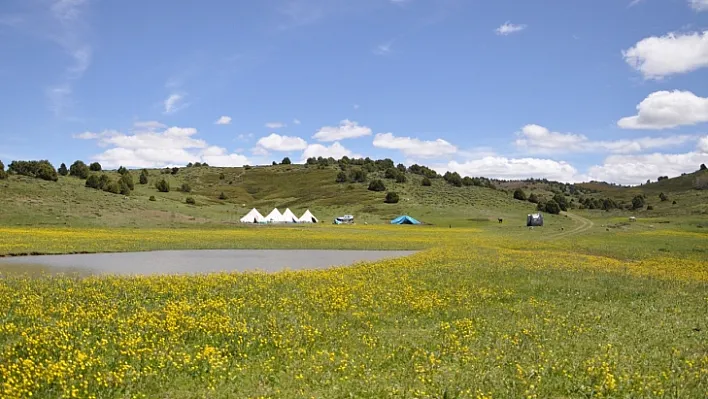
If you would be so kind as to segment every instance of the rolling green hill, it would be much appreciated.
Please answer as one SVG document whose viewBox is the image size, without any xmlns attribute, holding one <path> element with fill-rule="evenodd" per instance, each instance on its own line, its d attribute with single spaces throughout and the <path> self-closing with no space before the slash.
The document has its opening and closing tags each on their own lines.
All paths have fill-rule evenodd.
<svg viewBox="0 0 708 399">
<path fill-rule="evenodd" d="M 401 214 L 408 214 L 428 223 L 440 225 L 464 226 L 495 221 L 498 217 L 523 224 L 526 214 L 536 209 L 536 204 L 513 199 L 513 191 L 518 188 L 535 194 L 545 202 L 561 192 L 576 209 L 584 198 L 611 198 L 626 207 L 635 195 L 643 195 L 654 210 L 637 209 L 630 212 L 648 217 L 674 215 L 708 215 L 708 190 L 695 190 L 696 180 L 708 176 L 708 171 L 702 171 L 637 187 L 623 187 L 600 183 L 589 183 L 573 185 L 544 181 L 494 181 L 494 188 L 473 185 L 457 187 L 439 177 L 431 179 L 431 186 L 423 186 L 423 176 L 406 171 L 404 183 L 397 183 L 395 179 L 386 179 L 383 169 L 370 170 L 365 183 L 336 182 L 341 169 L 336 163 L 327 165 L 283 165 L 230 168 L 208 167 L 182 167 L 174 175 L 168 170 L 148 170 L 148 184 L 138 184 L 139 170 L 130 171 L 136 186 L 128 197 L 85 187 L 86 180 L 68 176 L 49 181 L 13 174 L 0 181 L 0 225 L 48 226 L 162 227 L 192 225 L 223 225 L 236 224 L 241 216 L 255 206 L 265 215 L 274 207 L 289 208 L 298 215 L 308 208 L 326 224 L 338 215 L 353 214 L 360 223 L 384 223 Z M 583 210 L 586 216 L 613 217 L 630 213 L 621 209 L 610 212 Z M 368 191 L 368 182 L 380 178 L 386 186 L 386 191 Z M 389 190 L 399 194 L 400 203 L 387 205 L 383 200 Z M 170 192 L 158 192 L 154 184 L 163 178 L 172 186 Z M 115 182 L 121 177 L 116 171 L 90 172 L 99 175 L 104 174 Z M 190 186 L 191 192 L 181 192 L 180 187 L 185 184 Z M 658 195 L 663 192 L 668 196 L 668 201 L 661 201 Z M 186 204 L 187 197 L 194 198 L 195 205 Z M 346 168 L 350 172 L 361 167 L 353 165 Z"/>
</svg>

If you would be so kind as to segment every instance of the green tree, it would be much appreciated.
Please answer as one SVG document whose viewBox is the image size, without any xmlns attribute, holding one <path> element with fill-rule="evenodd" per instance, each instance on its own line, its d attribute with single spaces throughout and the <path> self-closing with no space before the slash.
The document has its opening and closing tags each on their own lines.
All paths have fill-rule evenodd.
<svg viewBox="0 0 708 399">
<path fill-rule="evenodd" d="M 393 168 L 387 168 L 385 172 L 384 177 L 388 179 L 395 179 L 396 177 L 399 173 L 397 169 Z"/>
<path fill-rule="evenodd" d="M 81 160 L 77 160 L 70 166 L 69 171 L 69 175 L 72 176 L 83 179 L 87 179 L 90 171 L 87 165 Z"/>
<path fill-rule="evenodd" d="M 424 177 L 422 180 L 422 186 L 426 186 L 428 187 L 432 185 L 432 184 L 431 180 L 427 177 Z"/>
<path fill-rule="evenodd" d="M 115 194 L 120 194 L 121 190 L 120 184 L 116 181 L 111 181 L 104 189 L 104 191 L 109 192 Z"/>
<path fill-rule="evenodd" d="M 128 183 L 125 179 L 121 178 L 118 183 L 119 183 L 120 190 L 120 194 L 127 196 L 130 195 L 132 189 L 130 187 Z M 123 176 L 130 176 L 127 174 Z M 132 178 L 130 180 L 132 183 Z"/>
<path fill-rule="evenodd" d="M 156 199 L 154 195 L 152 195 L 149 197 L 149 201 L 154 201 L 152 202 L 156 201 Z"/>
<path fill-rule="evenodd" d="M 185 200 L 186 204 L 193 205 L 197 204 L 196 203 L 196 201 L 191 197 L 187 197 Z"/>
<path fill-rule="evenodd" d="M 396 182 L 399 183 L 404 183 L 407 181 L 406 177 L 404 173 L 399 172 L 396 176 L 395 179 Z"/>
<path fill-rule="evenodd" d="M 156 189 L 160 192 L 169 192 L 170 190 L 170 185 L 168 181 L 167 182 L 164 178 L 155 183 L 155 185 Z"/>
<path fill-rule="evenodd" d="M 176 175 L 178 173 L 179 169 L 178 167 L 173 167 L 171 170 L 171 174 L 174 175 Z M 205 164 L 205 163 L 201 165 L 203 166 L 208 166 Z"/>
<path fill-rule="evenodd" d="M 559 193 L 559 194 L 554 195 L 553 200 L 553 201 L 557 203 L 562 211 L 567 211 L 568 209 L 568 204 L 567 199 L 564 195 Z"/>
<path fill-rule="evenodd" d="M 528 201 L 532 203 L 539 203 L 540 201 L 540 200 L 536 194 L 537 193 L 531 193 L 528 198 Z"/>
<path fill-rule="evenodd" d="M 662 202 L 667 201 L 669 200 L 668 196 L 664 193 L 662 191 L 659 195 L 659 197 Z"/>
<path fill-rule="evenodd" d="M 291 161 L 289 157 L 285 157 L 281 162 L 281 164 L 286 165 L 290 165 L 291 163 Z"/>
<path fill-rule="evenodd" d="M 405 165 L 401 163 L 399 163 L 396 167 L 401 173 L 405 173 L 407 169 Z"/>
<path fill-rule="evenodd" d="M 632 200 L 632 209 L 634 210 L 641 209 L 643 208 L 645 204 L 644 197 L 640 195 L 636 195 Z"/>
<path fill-rule="evenodd" d="M 127 174 L 123 174 L 119 180 L 120 185 L 121 184 L 125 183 L 125 184 L 131 191 L 134 190 L 134 182 L 131 174 L 129 173 L 125 173 Z"/>
<path fill-rule="evenodd" d="M 385 185 L 382 180 L 377 179 L 372 181 L 371 181 L 368 187 L 368 190 L 377 192 L 386 191 L 386 189 Z"/>
<path fill-rule="evenodd" d="M 463 186 L 473 186 L 474 184 L 474 180 L 468 176 L 465 176 L 462 180 Z"/>
<path fill-rule="evenodd" d="M 102 190 L 106 190 L 109 185 L 111 182 L 111 181 L 108 175 L 102 174 L 101 174 L 99 178 L 99 185 L 97 188 Z"/>
<path fill-rule="evenodd" d="M 192 190 L 191 186 L 187 183 L 183 183 L 181 186 L 180 191 L 187 193 L 191 192 Z"/>
<path fill-rule="evenodd" d="M 527 196 L 525 192 L 520 188 L 518 188 L 514 191 L 513 196 L 513 198 L 517 200 L 524 201 L 528 200 L 527 199 Z"/>
<path fill-rule="evenodd" d="M 700 166 L 700 170 L 707 170 L 708 168 L 705 164 L 701 164 Z"/>
<path fill-rule="evenodd" d="M 58 174 L 62 176 L 67 176 L 69 172 L 65 164 L 63 163 L 62 162 L 58 170 Z"/>
<path fill-rule="evenodd" d="M 91 171 L 101 171 L 102 169 L 102 168 L 101 164 L 97 162 L 94 162 L 89 165 L 90 172 Z"/>
<path fill-rule="evenodd" d="M 88 188 L 97 189 L 101 189 L 101 183 L 99 179 L 98 175 L 92 174 L 87 179 L 84 185 Z"/>
<path fill-rule="evenodd" d="M 342 171 L 341 171 L 337 174 L 336 181 L 338 183 L 346 183 L 348 178 L 346 172 Z"/>
<path fill-rule="evenodd" d="M 146 169 L 143 169 L 139 177 L 139 183 L 144 185 L 148 183 L 148 173 Z"/>
<path fill-rule="evenodd" d="M 7 177 L 7 173 L 6 173 L 4 164 L 0 160 L 0 180 L 2 179 L 6 179 Z"/>
<path fill-rule="evenodd" d="M 559 214 L 561 210 L 561 208 L 559 204 L 554 200 L 547 201 L 544 207 L 544 211 L 551 214 Z"/>
<path fill-rule="evenodd" d="M 119 174 L 123 175 L 127 173 L 128 173 L 128 169 L 122 166 L 120 166 L 117 171 Z"/>
<path fill-rule="evenodd" d="M 356 183 L 362 183 L 366 182 L 367 178 L 367 175 L 365 171 L 361 169 L 354 169 L 350 171 L 350 173 L 349 178 L 351 182 Z"/>
<path fill-rule="evenodd" d="M 384 203 L 394 204 L 399 202 L 399 195 L 395 192 L 388 192 L 385 199 Z"/>
</svg>

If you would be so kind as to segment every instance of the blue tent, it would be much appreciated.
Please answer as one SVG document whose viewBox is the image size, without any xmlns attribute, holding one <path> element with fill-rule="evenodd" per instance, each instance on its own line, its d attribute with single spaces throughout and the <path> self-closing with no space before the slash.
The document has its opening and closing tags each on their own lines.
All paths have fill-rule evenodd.
<svg viewBox="0 0 708 399">
<path fill-rule="evenodd" d="M 406 215 L 402 215 L 397 218 L 392 220 L 390 224 L 410 224 L 417 225 L 421 224 L 421 222 L 411 217 Z"/>
</svg>

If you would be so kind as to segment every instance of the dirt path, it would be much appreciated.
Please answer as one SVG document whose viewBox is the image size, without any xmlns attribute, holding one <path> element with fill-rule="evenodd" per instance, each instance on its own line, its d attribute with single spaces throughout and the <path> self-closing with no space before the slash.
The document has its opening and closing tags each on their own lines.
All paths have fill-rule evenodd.
<svg viewBox="0 0 708 399">
<path fill-rule="evenodd" d="M 588 219 L 573 213 L 561 212 L 578 223 L 577 225 L 567 231 L 563 231 L 546 236 L 545 238 L 550 239 L 555 239 L 580 234 L 589 230 L 594 227 L 594 222 Z"/>
</svg>

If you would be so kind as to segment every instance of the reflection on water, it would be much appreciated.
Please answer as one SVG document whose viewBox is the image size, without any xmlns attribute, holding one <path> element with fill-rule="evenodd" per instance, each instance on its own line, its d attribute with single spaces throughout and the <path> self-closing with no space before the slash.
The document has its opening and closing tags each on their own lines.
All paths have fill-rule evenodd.
<svg viewBox="0 0 708 399">
<path fill-rule="evenodd" d="M 273 272 L 288 269 L 294 270 L 305 269 L 320 269 L 329 267 L 410 255 L 413 251 L 297 250 L 196 250 L 194 251 L 161 251 L 105 254 L 54 255 L 0 258 L 0 273 L 5 274 L 27 273 L 33 275 L 48 273 L 58 273 L 84 275 L 99 274 L 138 275 L 207 273 L 224 271 L 228 272 L 257 271 Z"/>
</svg>

